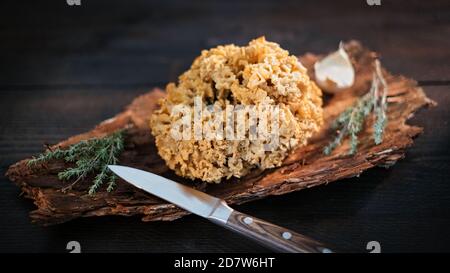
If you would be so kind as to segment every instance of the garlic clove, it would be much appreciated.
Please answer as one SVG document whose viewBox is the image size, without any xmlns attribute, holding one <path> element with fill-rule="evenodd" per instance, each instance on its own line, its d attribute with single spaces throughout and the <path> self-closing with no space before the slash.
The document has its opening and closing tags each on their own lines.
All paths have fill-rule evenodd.
<svg viewBox="0 0 450 273">
<path fill-rule="evenodd" d="M 324 91 L 328 93 L 336 93 L 344 89 L 352 86 L 354 82 L 355 76 L 355 72 L 352 64 L 348 55 L 344 49 L 341 42 L 338 50 L 330 54 L 321 60 L 316 62 L 314 66 L 315 70 L 315 78 L 317 83 L 322 89 Z"/>
</svg>

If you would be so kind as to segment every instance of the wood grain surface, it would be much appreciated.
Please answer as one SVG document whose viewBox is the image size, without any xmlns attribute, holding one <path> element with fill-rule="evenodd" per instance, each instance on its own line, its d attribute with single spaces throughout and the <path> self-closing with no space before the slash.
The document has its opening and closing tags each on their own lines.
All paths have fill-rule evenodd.
<svg viewBox="0 0 450 273">
<path fill-rule="evenodd" d="M 282 253 L 332 253 L 331 249 L 327 248 L 324 244 L 303 235 L 260 219 L 254 217 L 237 211 L 233 211 L 230 216 L 225 226 L 226 227 L 249 238 L 271 250 Z"/>
<path fill-rule="evenodd" d="M 239 206 L 242 211 L 333 244 L 341 251 L 365 252 L 367 242 L 374 240 L 381 242 L 382 251 L 444 251 L 449 246 L 450 190 L 447 175 L 449 168 L 449 71 L 449 4 L 445 1 L 384 1 L 381 7 L 369 7 L 362 1 L 341 1 L 338 6 L 332 1 L 325 1 L 320 5 L 313 1 L 260 1 L 257 6 L 247 1 L 230 4 L 226 1 L 203 4 L 196 2 L 137 1 L 132 6 L 116 1 L 86 1 L 79 9 L 67 7 L 63 1 L 44 3 L 18 3 L 2 9 L 1 26 L 2 41 L 0 45 L 2 60 L 0 79 L 0 129 L 1 197 L 0 252 L 65 251 L 67 241 L 79 240 L 85 252 L 112 251 L 138 252 L 179 251 L 198 252 L 267 251 L 257 245 L 205 221 L 191 216 L 172 222 L 141 223 L 139 218 L 103 217 L 95 219 L 81 219 L 56 226 L 43 228 L 29 223 L 27 215 L 34 205 L 19 197 L 20 191 L 3 176 L 10 164 L 42 151 L 43 143 L 53 144 L 72 135 L 84 132 L 123 109 L 135 97 L 176 78 L 189 64 L 201 49 L 223 43 L 235 42 L 239 44 L 263 34 L 296 54 L 307 52 L 326 52 L 334 49 L 340 40 L 357 39 L 381 54 L 383 64 L 394 74 L 402 74 L 420 81 L 429 97 L 440 104 L 436 107 L 420 113 L 409 122 L 427 128 L 404 158 L 391 169 L 373 169 L 357 178 L 346 179 L 338 183 L 277 197 L 273 197 Z"/>
<path fill-rule="evenodd" d="M 370 119 L 359 135 L 359 151 L 353 156 L 348 155 L 349 144 L 347 140 L 329 156 L 323 155 L 323 148 L 335 137 L 335 131 L 330 128 L 332 121 L 358 98 L 369 91 L 373 75 L 376 53 L 362 47 L 359 42 L 353 41 L 343 45 L 351 57 L 355 68 L 355 82 L 352 87 L 330 98 L 324 107 L 324 124 L 319 132 L 309 140 L 308 145 L 294 150 L 280 167 L 263 171 L 256 169 L 241 179 L 234 178 L 219 184 L 211 184 L 177 177 L 159 156 L 149 129 L 149 121 L 152 111 L 157 108 L 157 101 L 165 95 L 162 90 L 156 89 L 136 98 L 124 111 L 98 125 L 91 131 L 71 137 L 54 145 L 52 148 L 65 148 L 80 141 L 95 137 L 103 137 L 116 131 L 127 128 L 124 145 L 125 149 L 119 158 L 120 164 L 152 172 L 192 186 L 224 200 L 229 204 L 240 204 L 273 195 L 280 195 L 325 184 L 345 178 L 357 176 L 367 169 L 379 166 L 391 166 L 404 156 L 405 150 L 413 143 L 412 138 L 422 132 L 422 128 L 407 125 L 406 121 L 420 108 L 434 104 L 417 85 L 415 81 L 401 76 L 394 76 L 385 71 L 384 76 L 388 85 L 389 106 L 387 111 L 388 119 L 382 144 L 376 145 L 373 140 L 373 124 Z M 93 175 L 81 180 L 68 192 L 64 191 L 73 181 L 59 181 L 57 174 L 73 165 L 57 160 L 31 167 L 27 163 L 29 159 L 24 159 L 14 164 L 8 169 L 6 176 L 21 188 L 25 197 L 33 199 L 37 209 L 30 213 L 33 222 L 43 225 L 59 224 L 80 217 L 115 215 L 141 215 L 143 221 L 174 220 L 188 213 L 184 210 L 133 187 L 119 178 L 117 189 L 110 193 L 106 192 L 103 186 L 94 197 L 87 195 L 88 189 L 94 179 Z M 317 55 L 307 54 L 299 58 L 313 77 L 313 65 L 318 59 Z"/>
</svg>

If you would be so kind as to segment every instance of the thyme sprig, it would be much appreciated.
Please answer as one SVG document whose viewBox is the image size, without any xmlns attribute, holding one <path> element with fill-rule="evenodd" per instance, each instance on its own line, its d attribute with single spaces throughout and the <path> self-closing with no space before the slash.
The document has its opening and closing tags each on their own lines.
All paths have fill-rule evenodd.
<svg viewBox="0 0 450 273">
<path fill-rule="evenodd" d="M 373 138 L 376 145 L 382 143 L 383 139 L 384 130 L 387 123 L 387 117 L 386 113 L 387 107 L 387 84 L 382 74 L 379 60 L 375 60 L 375 69 L 373 76 L 371 87 L 368 93 L 358 99 L 354 105 L 348 108 L 336 118 L 332 125 L 332 129 L 337 131 L 337 136 L 324 148 L 323 152 L 328 155 L 338 146 L 339 146 L 348 135 L 350 139 L 350 147 L 349 154 L 353 154 L 356 153 L 359 141 L 358 140 L 358 134 L 363 129 L 366 118 L 372 113 L 375 117 Z"/>
<path fill-rule="evenodd" d="M 107 191 L 109 192 L 113 190 L 115 185 L 116 176 L 109 170 L 108 165 L 117 164 L 118 158 L 124 147 L 123 130 L 120 130 L 110 135 L 102 138 L 94 138 L 82 141 L 72 145 L 65 149 L 57 148 L 53 150 L 49 149 L 44 153 L 28 161 L 28 166 L 33 166 L 53 160 L 63 160 L 69 163 L 75 163 L 75 167 L 68 168 L 58 173 L 59 180 L 75 180 L 69 186 L 63 189 L 64 191 L 72 188 L 75 184 L 84 179 L 90 174 L 97 173 L 88 191 L 89 195 L 93 196 L 106 180 L 108 184 Z"/>
</svg>

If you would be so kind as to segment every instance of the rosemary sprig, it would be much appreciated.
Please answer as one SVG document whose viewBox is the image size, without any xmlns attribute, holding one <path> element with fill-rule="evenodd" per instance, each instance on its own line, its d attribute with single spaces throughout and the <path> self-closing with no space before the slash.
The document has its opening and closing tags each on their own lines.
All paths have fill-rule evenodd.
<svg viewBox="0 0 450 273">
<path fill-rule="evenodd" d="M 353 154 L 356 153 L 358 144 L 358 134 L 363 128 L 365 120 L 372 112 L 375 116 L 374 129 L 374 141 L 377 145 L 381 143 L 383 139 L 384 130 L 387 123 L 387 117 L 386 113 L 387 107 L 387 85 L 382 74 L 379 61 L 375 59 L 375 70 L 373 74 L 372 84 L 369 92 L 357 100 L 357 101 L 353 106 L 348 108 L 342 113 L 338 117 L 332 124 L 332 129 L 337 130 L 337 135 L 334 140 L 329 143 L 324 149 L 324 154 L 329 155 L 348 135 L 350 138 L 350 147 L 349 154 Z"/>
<path fill-rule="evenodd" d="M 116 177 L 109 169 L 106 165 L 117 164 L 119 155 L 123 150 L 123 130 L 119 130 L 111 135 L 103 138 L 94 138 L 76 143 L 70 146 L 66 149 L 58 149 L 50 150 L 28 161 L 28 165 L 32 166 L 53 160 L 61 159 L 70 163 L 75 163 L 75 167 L 68 168 L 58 173 L 59 180 L 76 180 L 63 190 L 71 189 L 77 182 L 82 180 L 92 173 L 97 173 L 88 191 L 89 195 L 94 195 L 96 192 L 105 181 L 108 181 L 107 192 L 112 191 L 115 186 Z"/>
</svg>

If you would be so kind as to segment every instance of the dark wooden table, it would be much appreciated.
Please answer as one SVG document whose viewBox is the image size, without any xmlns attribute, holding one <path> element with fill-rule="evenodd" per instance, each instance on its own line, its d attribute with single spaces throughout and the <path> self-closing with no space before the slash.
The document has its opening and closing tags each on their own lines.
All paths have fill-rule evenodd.
<svg viewBox="0 0 450 273">
<path fill-rule="evenodd" d="M 263 35 L 299 55 L 307 51 L 322 53 L 335 49 L 340 40 L 358 39 L 372 49 L 381 53 L 383 63 L 389 70 L 418 80 L 430 97 L 440 103 L 437 107 L 422 111 L 410 122 L 425 127 L 425 133 L 418 138 L 406 157 L 390 169 L 373 169 L 356 178 L 348 179 L 325 186 L 257 201 L 239 206 L 240 210 L 330 243 L 339 251 L 366 252 L 367 241 L 379 241 L 383 252 L 425 252 L 448 251 L 450 244 L 450 125 L 450 3 L 446 1 L 381 1 L 381 6 L 368 6 L 365 0 L 343 1 L 224 1 L 218 2 L 176 1 L 141 1 L 81 0 L 81 6 L 68 6 L 65 1 L 36 1 L 2 4 L 0 10 L 0 132 L 0 252 L 65 252 L 67 241 L 80 241 L 83 252 L 263 252 L 267 249 L 192 215 L 173 222 L 142 223 L 139 218 L 110 217 L 81 219 L 51 227 L 40 227 L 29 223 L 28 212 L 34 208 L 31 202 L 20 197 L 20 190 L 3 176 L 9 164 L 42 151 L 43 143 L 55 143 L 71 135 L 87 131 L 97 123 L 117 113 L 136 96 L 155 86 L 163 86 L 185 70 L 202 49 L 225 43 L 246 44 L 250 39 Z"/>
</svg>

